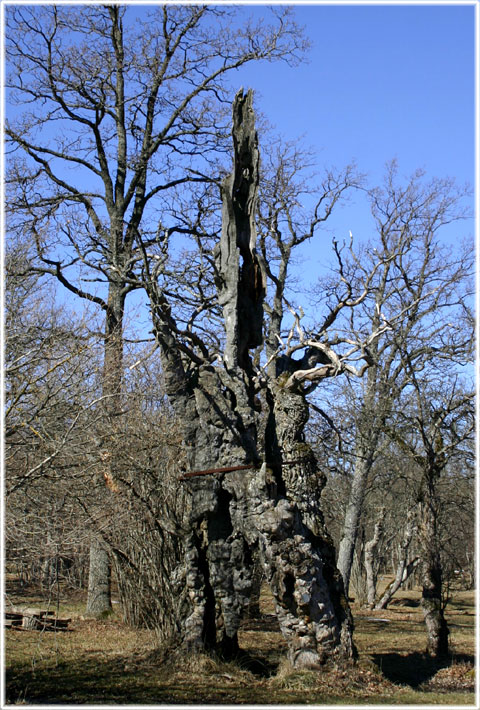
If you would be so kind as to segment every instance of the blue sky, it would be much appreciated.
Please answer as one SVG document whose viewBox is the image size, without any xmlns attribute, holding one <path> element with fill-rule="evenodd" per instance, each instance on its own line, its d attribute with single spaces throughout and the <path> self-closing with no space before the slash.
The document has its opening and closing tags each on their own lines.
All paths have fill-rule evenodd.
<svg viewBox="0 0 480 710">
<path fill-rule="evenodd" d="M 461 184 L 475 182 L 475 8 L 471 5 L 335 5 L 320 4 L 295 7 L 298 22 L 304 26 L 312 44 L 307 61 L 294 68 L 276 64 L 248 65 L 237 72 L 238 85 L 256 89 L 256 105 L 288 140 L 302 135 L 304 143 L 314 149 L 320 165 L 342 167 L 355 159 L 360 171 L 367 174 L 370 184 L 381 182 L 386 162 L 396 157 L 402 175 L 409 175 L 418 168 L 424 169 L 428 177 L 453 177 Z M 356 199 L 346 208 L 340 208 L 327 224 L 329 234 L 347 238 L 350 228 L 358 241 L 371 237 L 368 207 L 361 199 Z M 326 256 L 318 240 L 305 247 L 302 273 L 312 278 Z M 474 233 L 473 220 L 445 230 L 445 239 L 450 242 Z M 256 7 L 254 13 L 266 12 L 264 7 Z"/>
<path fill-rule="evenodd" d="M 361 169 L 379 177 L 387 160 L 396 157 L 407 173 L 421 166 L 431 174 L 457 176 L 461 181 L 474 179 L 474 118 L 475 97 L 474 54 L 474 7 L 455 4 L 446 6 L 396 5 L 319 5 L 295 7 L 296 16 L 312 42 L 308 63 L 292 68 L 277 64 L 250 65 L 238 71 L 239 83 L 257 89 L 257 104 L 286 137 L 305 134 L 306 142 L 315 147 L 323 161 L 340 165 L 356 159 Z"/>
</svg>

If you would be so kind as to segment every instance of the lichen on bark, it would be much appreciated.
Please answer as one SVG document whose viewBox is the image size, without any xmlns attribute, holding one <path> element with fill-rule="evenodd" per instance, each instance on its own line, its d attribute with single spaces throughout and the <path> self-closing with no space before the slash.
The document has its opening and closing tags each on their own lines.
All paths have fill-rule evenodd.
<svg viewBox="0 0 480 710">
<path fill-rule="evenodd" d="M 256 248 L 256 209 L 259 175 L 259 156 L 251 93 L 238 92 L 233 105 L 233 171 L 222 182 L 223 223 L 220 238 L 214 252 L 218 303 L 223 309 L 225 344 L 221 358 L 216 363 L 196 366 L 195 376 L 186 377 L 171 341 L 172 328 L 159 317 L 156 329 L 162 350 L 168 395 L 184 429 L 188 465 L 192 471 L 251 465 L 248 469 L 184 478 L 191 497 L 190 533 L 185 541 L 184 573 L 190 606 L 183 620 L 183 643 L 192 650 L 211 649 L 228 657 L 238 652 L 237 632 L 250 598 L 255 559 L 260 559 L 274 598 L 280 629 L 288 644 L 290 660 L 295 667 L 319 668 L 327 659 L 351 659 L 355 654 L 352 638 L 352 621 L 335 560 L 335 550 L 325 527 L 319 504 L 320 494 L 325 481 L 303 432 L 308 419 L 308 406 L 302 385 L 295 382 L 287 389 L 285 377 L 270 378 L 260 393 L 249 351 L 263 344 L 266 271 Z M 263 412 L 259 412 L 259 395 L 262 400 Z"/>
</svg>

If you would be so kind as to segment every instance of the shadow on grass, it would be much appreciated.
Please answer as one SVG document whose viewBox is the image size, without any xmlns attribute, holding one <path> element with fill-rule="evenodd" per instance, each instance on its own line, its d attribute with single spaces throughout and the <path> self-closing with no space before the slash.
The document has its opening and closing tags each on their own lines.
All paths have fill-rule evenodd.
<svg viewBox="0 0 480 710">
<path fill-rule="evenodd" d="M 126 667 L 126 659 L 98 663 L 84 656 L 75 663 L 59 663 L 56 667 L 34 670 L 24 667 L 15 667 L 7 669 L 5 677 L 6 703 L 11 704 L 43 704 L 47 705 L 60 704 L 165 704 L 181 702 L 176 698 L 176 689 L 155 674 L 155 669 L 142 669 Z"/>
<path fill-rule="evenodd" d="M 66 665 L 56 669 L 38 671 L 34 674 L 26 669 L 8 671 L 6 679 L 6 704 L 44 705 L 50 707 L 60 704 L 65 705 L 185 705 L 234 704 L 268 704 L 271 699 L 271 691 L 259 683 L 246 683 L 228 676 L 197 678 L 169 678 L 166 673 L 159 672 L 155 669 L 139 668 L 126 671 L 110 663 L 96 665 L 86 664 L 81 673 L 77 669 Z M 284 702 L 290 704 L 289 696 Z"/>
<path fill-rule="evenodd" d="M 266 657 L 261 657 L 257 655 L 253 655 L 247 651 L 241 650 L 238 656 L 235 660 L 242 669 L 247 670 L 260 679 L 264 678 L 268 678 L 272 676 L 277 672 L 279 663 Z"/>
<path fill-rule="evenodd" d="M 415 652 L 405 655 L 396 653 L 376 654 L 372 654 L 372 659 L 387 679 L 396 684 L 407 685 L 416 690 L 421 685 L 429 680 L 442 668 L 450 666 L 453 662 L 458 663 L 474 663 L 474 656 L 463 654 L 456 655 L 454 659 L 448 659 L 441 661 L 432 658 L 422 653 Z"/>
<path fill-rule="evenodd" d="M 178 668 L 175 663 L 163 666 L 156 654 L 135 661 L 128 657 L 122 656 L 102 662 L 83 654 L 71 662 L 61 661 L 46 668 L 35 668 L 16 665 L 7 669 L 5 679 L 6 703 L 11 704 L 37 704 L 49 706 L 57 704 L 79 705 L 88 704 L 122 705 L 197 704 L 224 703 L 228 701 L 238 704 L 253 702 L 269 703 L 268 691 L 261 689 L 260 697 L 254 698 L 253 693 L 258 691 L 227 673 L 213 674 L 202 679 L 190 676 L 171 678 Z M 240 670 L 249 670 L 260 682 L 275 673 L 278 664 L 242 651 L 235 660 Z"/>
</svg>

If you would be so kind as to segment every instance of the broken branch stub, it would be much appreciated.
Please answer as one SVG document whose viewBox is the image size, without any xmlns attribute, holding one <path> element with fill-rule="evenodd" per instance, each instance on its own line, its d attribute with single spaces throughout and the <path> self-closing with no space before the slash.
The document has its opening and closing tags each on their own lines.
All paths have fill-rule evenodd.
<svg viewBox="0 0 480 710">
<path fill-rule="evenodd" d="M 227 368 L 239 366 L 245 370 L 251 369 L 248 350 L 261 344 L 263 340 L 263 302 L 266 290 L 266 276 L 265 269 L 256 251 L 256 228 L 255 221 L 258 195 L 259 173 L 258 137 L 255 129 L 251 90 L 244 96 L 242 89 L 236 95 L 233 106 L 233 131 L 234 155 L 233 170 L 224 180 L 221 187 L 222 205 L 222 229 L 220 241 L 215 250 L 218 298 L 223 310 L 226 333 L 226 343 L 224 357 Z"/>
</svg>

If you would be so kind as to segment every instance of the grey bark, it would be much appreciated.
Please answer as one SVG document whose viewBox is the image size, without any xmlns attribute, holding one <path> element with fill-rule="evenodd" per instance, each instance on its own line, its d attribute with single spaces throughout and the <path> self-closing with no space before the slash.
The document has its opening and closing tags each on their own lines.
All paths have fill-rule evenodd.
<svg viewBox="0 0 480 710">
<path fill-rule="evenodd" d="M 308 405 L 301 391 L 288 391 L 283 385 L 289 375 L 285 373 L 272 383 L 275 426 L 274 442 L 284 461 L 295 461 L 299 463 L 273 469 L 274 480 L 278 481 L 276 495 L 270 502 L 264 493 L 264 505 L 268 506 L 265 515 L 257 519 L 261 546 L 266 564 L 266 576 L 274 596 L 281 631 L 289 643 L 289 659 L 294 667 L 317 667 L 329 658 L 345 659 L 354 657 L 356 652 L 352 640 L 353 623 L 344 593 L 341 576 L 336 567 L 334 545 L 325 528 L 323 516 L 319 505 L 320 495 L 326 478 L 319 474 L 315 457 L 309 445 L 305 443 L 303 431 L 308 419 Z"/>
<path fill-rule="evenodd" d="M 90 561 L 89 570 L 88 593 L 86 612 L 87 616 L 100 617 L 105 616 L 112 610 L 111 601 L 111 572 L 109 556 L 106 550 L 101 544 L 97 538 L 94 538 L 90 546 Z"/>
<path fill-rule="evenodd" d="M 367 588 L 367 605 L 370 609 L 374 607 L 377 583 L 377 570 L 375 566 L 375 558 L 378 547 L 383 534 L 383 528 L 385 512 L 385 509 L 382 509 L 379 514 L 379 519 L 375 525 L 373 538 L 365 544 L 364 564 L 365 564 Z"/>
<path fill-rule="evenodd" d="M 190 605 L 183 623 L 183 645 L 192 650 L 212 649 L 228 657 L 238 651 L 237 631 L 251 594 L 253 563 L 257 550 L 274 597 L 280 628 L 288 643 L 290 660 L 295 667 L 317 667 L 329 658 L 351 658 L 355 653 L 352 638 L 352 620 L 343 592 L 343 584 L 335 565 L 335 550 L 324 526 L 318 503 L 324 479 L 319 476 L 314 455 L 304 440 L 303 430 L 308 419 L 308 407 L 301 384 L 287 389 L 288 373 L 270 379 L 263 389 L 264 416 L 260 415 L 257 389 L 249 350 L 263 344 L 263 302 L 265 294 L 265 269 L 255 250 L 255 212 L 258 182 L 258 152 L 251 93 L 236 95 L 233 112 L 234 170 L 222 183 L 223 223 L 220 241 L 215 250 L 216 284 L 225 324 L 225 345 L 223 361 L 217 365 L 196 364 L 194 377 L 187 374 L 174 337 L 175 326 L 166 302 L 151 283 L 155 331 L 161 348 L 167 393 L 184 430 L 188 465 L 192 471 L 242 466 L 248 469 L 184 478 L 191 495 L 190 533 L 185 542 L 185 576 Z"/>
<path fill-rule="evenodd" d="M 345 515 L 342 538 L 339 546 L 337 566 L 342 575 L 345 591 L 347 595 L 350 585 L 350 580 L 354 554 L 362 512 L 366 486 L 368 475 L 371 469 L 372 460 L 365 449 L 363 452 L 357 451 L 355 461 L 354 473 Z"/>
<path fill-rule="evenodd" d="M 419 558 L 415 558 L 408 562 L 409 549 L 416 527 L 415 518 L 410 512 L 407 516 L 407 520 L 402 541 L 399 547 L 399 559 L 394 580 L 388 585 L 384 593 L 375 606 L 375 610 L 385 609 L 402 584 L 406 581 L 417 565 Z"/>
<path fill-rule="evenodd" d="M 253 619 L 261 617 L 260 603 L 262 584 L 264 580 L 264 571 L 262 562 L 257 551 L 254 555 L 253 563 L 251 588 L 250 597 L 247 610 L 247 617 Z"/>
<path fill-rule="evenodd" d="M 102 460 L 101 475 L 109 489 L 114 489 L 117 470 L 117 448 L 120 444 L 116 429 L 120 424 L 118 416 L 121 410 L 121 394 L 123 375 L 123 358 L 124 354 L 123 325 L 125 302 L 125 283 L 116 283 L 113 279 L 109 285 L 106 313 L 105 332 L 104 359 L 102 377 L 102 404 L 104 412 L 103 432 L 104 445 L 100 454 Z M 92 540 L 90 548 L 90 562 L 86 614 L 99 617 L 110 613 L 112 609 L 111 596 L 111 560 L 102 542 L 102 538 L 98 536 Z M 109 495 L 110 490 L 104 492 Z"/>
<path fill-rule="evenodd" d="M 375 457 L 377 450 L 384 413 L 380 407 L 378 376 L 378 367 L 376 363 L 368 371 L 364 401 L 357 422 L 357 427 L 355 447 L 354 472 L 345 515 L 342 537 L 339 546 L 337 566 L 342 575 L 346 595 L 348 596 L 353 561 L 368 479 Z M 377 299 L 381 299 L 387 275 L 385 271 Z M 377 313 L 373 319 L 372 331 L 378 327 L 379 320 Z M 378 343 L 374 343 L 372 347 L 372 354 L 378 355 Z"/>
<path fill-rule="evenodd" d="M 427 473 L 426 490 L 420 503 L 420 536 L 422 552 L 422 590 L 421 605 L 427 632 L 427 653 L 434 658 L 441 659 L 448 657 L 448 643 L 449 629 L 443 612 L 442 595 L 442 569 L 437 527 L 438 521 L 436 506 L 435 483 L 438 473 L 434 470 Z"/>
</svg>

